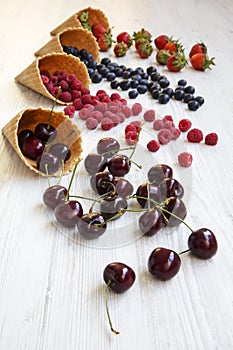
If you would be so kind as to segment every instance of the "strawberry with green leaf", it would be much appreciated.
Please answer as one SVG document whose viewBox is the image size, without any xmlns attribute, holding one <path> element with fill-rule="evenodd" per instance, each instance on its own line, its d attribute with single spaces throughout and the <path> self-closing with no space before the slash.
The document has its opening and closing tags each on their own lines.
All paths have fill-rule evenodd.
<svg viewBox="0 0 233 350">
<path fill-rule="evenodd" d="M 166 65 L 169 71 L 175 72 L 179 72 L 181 70 L 187 65 L 187 61 L 185 55 L 183 54 L 173 53 L 168 59 L 166 63 Z"/>
</svg>

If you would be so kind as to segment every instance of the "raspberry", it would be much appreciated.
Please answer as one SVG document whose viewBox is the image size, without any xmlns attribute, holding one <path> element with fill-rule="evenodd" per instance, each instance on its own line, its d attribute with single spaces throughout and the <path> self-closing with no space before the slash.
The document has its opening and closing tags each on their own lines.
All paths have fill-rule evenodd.
<svg viewBox="0 0 233 350">
<path fill-rule="evenodd" d="M 58 73 L 59 79 L 64 79 L 69 83 L 71 83 L 77 79 L 76 75 L 74 74 L 68 74 L 67 76 L 66 72 L 62 71 L 61 71 L 59 75 Z"/>
<path fill-rule="evenodd" d="M 97 110 L 103 113 L 107 111 L 108 109 L 108 104 L 105 102 L 99 102 L 99 103 L 95 105 L 95 110 Z"/>
<path fill-rule="evenodd" d="M 155 152 L 159 150 L 160 146 L 159 142 L 156 140 L 151 140 L 151 141 L 147 143 L 147 149 L 152 152 Z"/>
<path fill-rule="evenodd" d="M 191 128 L 192 124 L 190 120 L 188 119 L 182 119 L 181 121 L 180 119 L 180 123 L 179 121 L 178 127 L 181 132 L 185 132 L 189 130 Z"/>
<path fill-rule="evenodd" d="M 83 108 L 79 111 L 79 115 L 80 119 L 85 120 L 89 117 L 90 113 L 91 112 L 87 109 Z"/>
<path fill-rule="evenodd" d="M 139 115 L 142 111 L 142 105 L 140 103 L 137 103 L 133 104 L 132 108 L 132 112 L 133 116 L 135 116 Z"/>
<path fill-rule="evenodd" d="M 60 80 L 59 86 L 60 86 L 62 91 L 67 91 L 69 88 L 69 83 L 68 85 L 67 81 L 63 80 L 61 82 Z"/>
<path fill-rule="evenodd" d="M 209 145 L 213 146 L 217 144 L 218 140 L 218 135 L 215 133 L 210 133 L 206 135 L 205 138 L 205 144 L 207 145 Z"/>
<path fill-rule="evenodd" d="M 135 131 L 131 130 L 133 131 L 128 131 L 125 136 L 126 141 L 128 145 L 135 145 L 137 140 L 138 135 L 137 131 Z"/>
<path fill-rule="evenodd" d="M 91 130 L 96 129 L 96 128 L 98 125 L 98 120 L 92 117 L 88 117 L 86 120 L 86 127 Z"/>
<path fill-rule="evenodd" d="M 166 120 L 165 122 L 164 120 L 163 128 L 167 129 L 171 130 L 170 129 L 174 128 L 174 123 L 172 121 Z"/>
<path fill-rule="evenodd" d="M 153 129 L 157 131 L 161 130 L 163 127 L 163 121 L 160 119 L 156 119 L 153 124 Z"/>
<path fill-rule="evenodd" d="M 120 101 L 122 105 L 127 105 L 127 100 L 123 98 L 120 98 L 119 101 Z"/>
<path fill-rule="evenodd" d="M 59 95 L 59 99 L 64 102 L 71 102 L 72 100 L 72 96 L 70 92 L 66 91 L 64 92 L 63 92 Z"/>
<path fill-rule="evenodd" d="M 49 74 L 48 70 L 41 70 L 40 73 L 41 75 L 46 76 L 49 78 L 50 78 L 50 74 Z"/>
<path fill-rule="evenodd" d="M 187 152 L 184 152 L 178 155 L 178 162 L 181 166 L 185 167 L 189 167 L 192 163 L 193 158 L 191 154 Z"/>
<path fill-rule="evenodd" d="M 132 116 L 132 112 L 130 108 L 131 107 L 125 106 L 124 106 L 121 111 L 125 116 L 127 118 L 131 117 Z"/>
<path fill-rule="evenodd" d="M 114 123 L 110 118 L 106 117 L 104 117 L 101 122 L 101 126 L 102 130 L 109 130 L 114 127 Z"/>
<path fill-rule="evenodd" d="M 106 94 L 104 95 L 106 96 L 102 96 L 104 97 L 100 100 L 103 102 L 109 103 L 111 101 L 109 96 Z"/>
<path fill-rule="evenodd" d="M 103 118 L 103 113 L 99 111 L 95 110 L 96 111 L 91 111 L 89 114 L 90 117 L 97 119 L 98 122 L 101 122 Z"/>
<path fill-rule="evenodd" d="M 174 127 L 170 129 L 172 140 L 177 140 L 175 139 L 179 138 L 180 134 L 181 134 L 180 130 Z"/>
<path fill-rule="evenodd" d="M 138 120 L 137 121 L 133 121 L 129 124 L 131 125 L 134 125 L 136 127 L 136 131 L 139 132 L 141 130 L 142 126 L 142 122 Z"/>
<path fill-rule="evenodd" d="M 105 90 L 99 90 L 96 92 L 96 96 L 102 95 L 106 95 L 107 93 L 106 94 Z"/>
<path fill-rule="evenodd" d="M 111 118 L 114 123 L 114 126 L 119 125 L 117 124 L 121 123 L 121 119 L 120 116 L 116 115 L 117 114 L 112 114 Z"/>
<path fill-rule="evenodd" d="M 73 105 L 75 108 L 75 110 L 81 110 L 83 108 L 83 104 L 81 98 L 77 98 L 73 101 Z"/>
<path fill-rule="evenodd" d="M 167 129 L 161 129 L 158 134 L 158 139 L 161 145 L 162 144 L 166 144 L 170 142 L 171 140 L 171 136 L 172 138 L 171 132 Z"/>
<path fill-rule="evenodd" d="M 56 76 L 51 76 L 50 81 L 53 85 L 53 86 L 57 86 L 58 84 L 58 77 Z"/>
<path fill-rule="evenodd" d="M 90 94 L 89 95 L 87 94 L 83 95 L 81 98 L 82 102 L 84 105 L 89 104 L 91 104 L 92 100 L 92 98 Z"/>
<path fill-rule="evenodd" d="M 134 131 L 132 132 L 137 132 L 136 126 L 132 124 L 128 124 L 125 128 L 125 135 L 129 132 Z"/>
<path fill-rule="evenodd" d="M 90 95 L 90 90 L 86 88 L 81 88 L 81 91 L 82 95 Z"/>
<path fill-rule="evenodd" d="M 115 114 L 120 117 L 121 123 L 125 121 L 125 116 L 122 112 L 119 112 Z"/>
<path fill-rule="evenodd" d="M 121 97 L 120 94 L 116 93 L 112 93 L 110 97 L 110 98 L 112 101 L 116 100 L 120 100 Z"/>
<path fill-rule="evenodd" d="M 68 106 L 64 108 L 64 112 L 66 116 L 67 115 L 71 118 L 73 118 L 75 113 L 75 107 L 73 106 Z"/>
<path fill-rule="evenodd" d="M 72 98 L 73 101 L 78 98 L 80 98 L 81 94 L 80 95 L 80 91 L 76 90 L 72 90 L 71 92 Z"/>
<path fill-rule="evenodd" d="M 203 139 L 203 135 L 202 131 L 196 128 L 192 129 L 188 132 L 187 137 L 188 141 L 194 143 L 198 143 L 202 141 Z"/>
<path fill-rule="evenodd" d="M 41 75 L 41 78 L 44 85 L 47 85 L 48 84 L 50 80 L 48 76 L 44 75 Z"/>
<path fill-rule="evenodd" d="M 114 105 L 110 105 L 112 106 L 109 106 L 109 111 L 111 111 L 113 113 L 118 113 L 120 111 L 118 106 Z"/>
<path fill-rule="evenodd" d="M 173 117 L 171 115 L 167 115 L 165 116 L 164 116 L 162 120 L 165 121 L 163 122 L 169 121 L 173 122 Z"/>
<path fill-rule="evenodd" d="M 145 121 L 149 122 L 153 122 L 155 119 L 155 110 L 151 109 L 149 110 L 148 110 L 144 113 L 143 117 Z"/>
</svg>

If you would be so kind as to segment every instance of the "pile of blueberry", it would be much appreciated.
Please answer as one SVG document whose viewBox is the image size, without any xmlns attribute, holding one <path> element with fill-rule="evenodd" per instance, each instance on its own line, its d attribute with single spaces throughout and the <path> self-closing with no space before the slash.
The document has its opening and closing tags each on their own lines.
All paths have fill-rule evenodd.
<svg viewBox="0 0 233 350">
<path fill-rule="evenodd" d="M 68 54 L 70 54 L 80 59 L 86 66 L 90 77 L 92 76 L 92 75 L 95 71 L 97 66 L 97 62 L 93 59 L 92 54 L 90 53 L 85 49 L 84 48 L 79 50 L 78 48 L 71 46 L 63 46 L 63 51 Z"/>
</svg>

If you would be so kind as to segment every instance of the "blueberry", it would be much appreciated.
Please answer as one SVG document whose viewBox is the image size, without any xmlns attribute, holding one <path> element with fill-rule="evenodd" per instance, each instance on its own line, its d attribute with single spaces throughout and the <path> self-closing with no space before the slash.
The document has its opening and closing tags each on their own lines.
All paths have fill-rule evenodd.
<svg viewBox="0 0 233 350">
<path fill-rule="evenodd" d="M 110 85 L 112 89 L 117 89 L 119 86 L 120 85 L 118 80 L 115 80 L 111 81 Z"/>
<path fill-rule="evenodd" d="M 170 99 L 169 95 L 162 93 L 160 93 L 158 97 L 158 99 L 159 103 L 163 104 L 167 104 L 168 103 Z"/>
<path fill-rule="evenodd" d="M 144 72 L 145 73 L 142 73 L 140 74 L 142 78 L 143 79 L 144 79 L 148 80 L 149 76 L 149 74 Z"/>
<path fill-rule="evenodd" d="M 165 79 L 167 80 L 167 77 L 163 75 L 160 75 L 157 79 L 158 82 L 160 82 L 160 80 Z"/>
<path fill-rule="evenodd" d="M 137 67 L 135 70 L 136 74 L 139 74 L 144 73 L 144 69 L 141 67 Z"/>
<path fill-rule="evenodd" d="M 135 90 L 130 90 L 128 93 L 128 95 L 130 99 L 133 99 L 137 98 L 138 94 L 139 93 Z"/>
<path fill-rule="evenodd" d="M 146 85 L 143 85 L 139 84 L 137 88 L 138 93 L 143 94 L 147 92 L 148 90 Z"/>
<path fill-rule="evenodd" d="M 153 72 L 151 75 L 151 80 L 153 81 L 157 81 L 160 75 L 160 73 L 158 72 Z"/>
<path fill-rule="evenodd" d="M 128 90 L 131 86 L 131 84 L 129 80 L 125 79 L 121 81 L 119 85 L 122 90 Z"/>
<path fill-rule="evenodd" d="M 187 81 L 183 79 L 180 79 L 178 82 L 179 87 L 180 86 L 184 86 L 183 87 L 187 85 Z"/>
<path fill-rule="evenodd" d="M 168 87 L 168 88 L 163 89 L 162 92 L 163 93 L 167 94 L 170 98 L 173 97 L 174 92 L 173 89 Z"/>
<path fill-rule="evenodd" d="M 199 101 L 193 100 L 192 100 L 188 102 L 188 106 L 189 110 L 194 111 L 196 111 L 200 106 L 198 102 Z"/>
<path fill-rule="evenodd" d="M 103 64 L 98 64 L 96 68 L 99 73 L 100 73 L 101 70 L 107 67 Z"/>
<path fill-rule="evenodd" d="M 159 90 L 155 89 L 156 90 L 152 90 L 151 94 L 153 99 L 158 99 L 159 96 L 161 92 Z"/>
<path fill-rule="evenodd" d="M 103 67 L 105 68 L 100 69 L 99 73 L 103 76 L 101 77 L 104 77 L 105 78 L 110 71 L 107 67 Z"/>
<path fill-rule="evenodd" d="M 180 102 L 183 98 L 184 94 L 185 94 L 183 89 L 177 89 L 177 91 L 176 89 L 174 93 L 174 97 L 176 100 L 180 100 Z"/>
<path fill-rule="evenodd" d="M 193 99 L 196 100 L 199 104 L 201 107 L 203 105 L 205 101 L 203 97 L 202 96 L 198 96 Z"/>
<path fill-rule="evenodd" d="M 115 80 L 116 76 L 114 72 L 110 72 L 106 74 L 106 77 L 107 81 L 111 81 Z"/>
<path fill-rule="evenodd" d="M 157 68 L 153 66 L 149 66 L 147 69 L 147 73 L 150 75 L 155 72 L 157 72 Z"/>
<path fill-rule="evenodd" d="M 132 74 L 134 71 L 134 69 L 130 67 L 125 70 L 128 71 Z"/>
<path fill-rule="evenodd" d="M 102 80 L 102 75 L 96 72 L 94 73 L 93 73 L 91 77 L 91 81 L 94 83 L 100 83 Z"/>
<path fill-rule="evenodd" d="M 88 71 L 89 77 L 91 77 L 95 71 L 94 70 L 93 68 L 89 68 L 87 69 Z"/>
<path fill-rule="evenodd" d="M 139 84 L 139 81 L 137 80 L 132 80 L 134 79 L 130 80 L 131 86 L 131 88 L 135 89 L 135 87 L 136 89 Z"/>
<path fill-rule="evenodd" d="M 140 81 L 140 85 L 144 85 L 148 86 L 148 82 L 149 83 L 147 79 L 141 79 Z"/>
<path fill-rule="evenodd" d="M 151 92 L 156 89 L 158 90 L 162 90 L 161 89 L 160 85 L 155 82 L 149 82 L 147 86 L 149 91 Z"/>
<path fill-rule="evenodd" d="M 159 83 L 162 88 L 165 88 L 169 86 L 170 84 L 169 80 L 167 78 L 163 78 L 159 80 Z"/>
<path fill-rule="evenodd" d="M 107 57 L 105 57 L 101 59 L 101 64 L 106 65 L 108 65 L 111 61 L 111 59 Z"/>
<path fill-rule="evenodd" d="M 126 70 L 126 66 L 124 65 L 119 65 L 119 69 L 120 67 L 124 72 Z"/>
<path fill-rule="evenodd" d="M 121 77 L 123 73 L 123 69 L 119 67 L 116 67 L 114 71 L 114 72 L 117 77 Z"/>
<path fill-rule="evenodd" d="M 192 100 L 194 100 L 194 98 L 193 94 L 189 93 L 185 93 L 183 97 L 183 101 L 186 103 L 187 103 Z"/>
<path fill-rule="evenodd" d="M 186 86 L 184 89 L 185 93 L 194 94 L 195 92 L 195 88 L 192 86 Z"/>
<path fill-rule="evenodd" d="M 140 81 L 142 78 L 140 74 L 132 74 L 132 79 Z"/>
<path fill-rule="evenodd" d="M 131 72 L 127 70 L 125 70 L 122 75 L 123 78 L 125 79 L 129 79 L 131 76 Z"/>
<path fill-rule="evenodd" d="M 81 57 L 86 58 L 87 59 L 89 54 L 87 50 L 83 48 L 83 49 L 80 50 L 80 53 Z"/>
</svg>

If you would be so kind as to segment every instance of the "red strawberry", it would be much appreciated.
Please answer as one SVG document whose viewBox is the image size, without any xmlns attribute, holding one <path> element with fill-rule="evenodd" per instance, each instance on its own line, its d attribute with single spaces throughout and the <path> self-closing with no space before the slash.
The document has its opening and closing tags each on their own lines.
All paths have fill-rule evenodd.
<svg viewBox="0 0 233 350">
<path fill-rule="evenodd" d="M 115 41 L 112 39 L 112 35 L 110 31 L 105 33 L 103 33 L 105 34 L 98 39 L 98 43 L 100 51 L 105 52 L 109 50 L 110 47 L 111 49 L 112 43 Z"/>
<path fill-rule="evenodd" d="M 180 40 L 175 40 L 171 38 L 169 38 L 168 41 L 163 48 L 165 50 L 167 50 L 171 52 L 172 53 L 176 52 L 180 52 L 183 53 L 184 51 L 183 47 L 179 41 Z"/>
<path fill-rule="evenodd" d="M 128 48 L 132 45 L 132 39 L 130 35 L 126 32 L 123 32 L 119 34 L 116 39 L 117 39 L 117 43 L 125 42 L 123 43 L 127 44 Z"/>
<path fill-rule="evenodd" d="M 168 59 L 166 63 L 167 68 L 171 71 L 174 72 L 178 72 L 186 66 L 187 62 L 187 61 L 184 55 L 182 54 L 172 54 Z"/>
<path fill-rule="evenodd" d="M 125 56 L 128 49 L 127 43 L 126 45 L 124 42 L 120 42 L 122 43 L 117 43 L 114 48 L 114 53 L 116 57 L 120 57 Z"/>
<path fill-rule="evenodd" d="M 210 59 L 209 59 L 207 55 L 203 53 L 197 53 L 192 56 L 190 62 L 191 60 L 191 64 L 195 70 L 205 71 L 207 69 L 211 69 L 210 65 L 215 65 L 214 61 L 214 57 Z"/>
<path fill-rule="evenodd" d="M 168 36 L 166 35 L 161 35 L 159 36 L 154 39 L 154 43 L 156 47 L 158 50 L 162 50 L 167 43 L 168 41 Z"/>
<path fill-rule="evenodd" d="M 189 53 L 189 58 L 190 58 L 195 54 L 200 53 L 207 54 L 207 47 L 204 43 L 200 42 L 201 43 L 198 43 L 192 46 L 192 47 Z"/>
<path fill-rule="evenodd" d="M 153 48 L 149 42 L 146 42 L 138 46 L 137 51 L 140 57 L 143 58 L 147 58 L 152 54 L 153 50 Z"/>
<path fill-rule="evenodd" d="M 106 33 L 107 31 L 103 25 L 99 22 L 98 23 L 94 23 L 92 26 L 92 32 L 94 36 L 98 39 Z"/>
<path fill-rule="evenodd" d="M 150 42 L 151 42 L 151 38 L 152 36 L 148 31 L 143 28 L 140 31 L 136 32 L 134 32 L 133 36 L 133 40 L 137 41 L 139 39 L 145 39 Z"/>
<path fill-rule="evenodd" d="M 159 64 L 164 65 L 165 65 L 168 59 L 171 55 L 170 51 L 164 50 L 159 50 L 156 55 L 156 60 Z"/>
</svg>

